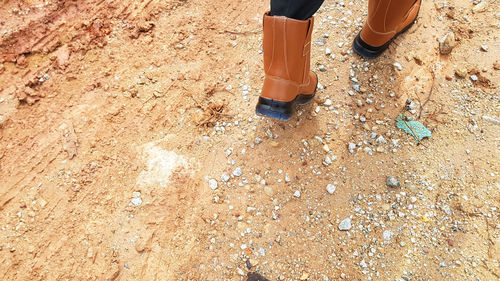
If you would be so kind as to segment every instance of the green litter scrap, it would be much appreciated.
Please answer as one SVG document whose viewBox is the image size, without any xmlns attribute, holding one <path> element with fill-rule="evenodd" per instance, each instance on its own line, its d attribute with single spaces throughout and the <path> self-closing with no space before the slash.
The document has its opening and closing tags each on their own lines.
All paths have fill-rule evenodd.
<svg viewBox="0 0 500 281">
<path fill-rule="evenodd" d="M 423 138 L 430 138 L 431 134 L 430 130 L 426 128 L 423 124 L 417 121 L 411 120 L 411 117 L 409 117 L 402 113 L 397 118 L 397 127 L 413 137 L 418 144 Z"/>
</svg>

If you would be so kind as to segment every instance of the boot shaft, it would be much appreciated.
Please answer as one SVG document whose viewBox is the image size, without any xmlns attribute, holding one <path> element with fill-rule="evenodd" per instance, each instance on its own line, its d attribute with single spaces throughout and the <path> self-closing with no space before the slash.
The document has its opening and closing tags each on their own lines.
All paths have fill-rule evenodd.
<svg viewBox="0 0 500 281">
<path fill-rule="evenodd" d="M 369 0 L 368 9 L 368 18 L 363 28 L 361 35 L 363 41 L 373 46 L 381 46 L 401 31 L 413 21 L 417 14 L 420 6 L 421 0 Z"/>
<path fill-rule="evenodd" d="M 270 16 L 266 13 L 263 20 L 263 30 L 264 36 L 263 40 L 264 62 L 264 72 L 268 75 L 288 80 L 299 85 L 307 82 L 310 68 L 310 50 L 311 34 L 313 29 L 314 19 L 312 18 L 302 21 L 279 16 Z"/>
<path fill-rule="evenodd" d="M 376 32 L 385 33 L 396 33 L 397 29 L 407 16 L 411 8 L 418 0 L 369 0 L 368 9 L 368 18 L 367 22 L 372 30 Z"/>
</svg>

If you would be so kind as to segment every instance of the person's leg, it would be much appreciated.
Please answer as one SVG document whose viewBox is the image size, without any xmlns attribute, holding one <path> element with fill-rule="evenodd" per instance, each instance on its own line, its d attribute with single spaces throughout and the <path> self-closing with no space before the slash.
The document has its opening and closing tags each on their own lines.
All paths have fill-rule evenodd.
<svg viewBox="0 0 500 281">
<path fill-rule="evenodd" d="M 311 17 L 320 7 L 325 0 L 271 0 L 270 3 L 271 8 L 269 16 L 283 16 L 299 20 L 305 20 Z"/>
<path fill-rule="evenodd" d="M 305 104 L 312 100 L 315 94 L 318 80 L 316 74 L 310 71 L 310 60 L 311 36 L 314 24 L 313 15 L 319 8 L 324 0 L 271 0 L 271 11 L 264 15 L 263 24 L 263 45 L 265 78 L 260 97 L 256 107 L 256 113 L 279 120 L 287 120 L 291 118 L 293 113 L 295 104 Z"/>
</svg>

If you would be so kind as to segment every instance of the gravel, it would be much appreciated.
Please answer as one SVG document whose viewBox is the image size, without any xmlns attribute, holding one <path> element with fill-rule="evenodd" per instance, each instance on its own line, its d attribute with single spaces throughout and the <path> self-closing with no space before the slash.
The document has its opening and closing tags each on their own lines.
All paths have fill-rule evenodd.
<svg viewBox="0 0 500 281">
<path fill-rule="evenodd" d="M 335 192 L 336 188 L 336 186 L 332 184 L 327 184 L 326 189 L 329 194 L 333 194 Z"/>
<path fill-rule="evenodd" d="M 345 218 L 347 219 L 342 220 L 338 227 L 339 229 L 339 230 L 343 231 L 347 231 L 351 229 L 352 227 L 351 219 L 349 218 Z"/>
<path fill-rule="evenodd" d="M 240 177 L 242 174 L 242 169 L 239 167 L 238 167 L 233 171 L 232 175 L 233 173 L 233 176 L 238 177 Z"/>
<path fill-rule="evenodd" d="M 399 182 L 396 178 L 391 176 L 387 176 L 386 183 L 387 186 L 392 188 L 396 188 L 400 187 L 400 183 Z"/>
<path fill-rule="evenodd" d="M 392 238 L 394 234 L 393 232 L 389 230 L 385 230 L 383 233 L 383 237 L 384 241 L 388 241 L 392 240 Z"/>
<path fill-rule="evenodd" d="M 214 179 L 210 179 L 209 181 L 209 185 L 210 189 L 215 190 L 218 188 L 218 182 Z"/>
<path fill-rule="evenodd" d="M 227 174 L 225 173 L 221 175 L 221 180 L 224 182 L 228 182 L 230 178 L 231 177 Z"/>
<path fill-rule="evenodd" d="M 301 195 L 300 191 L 298 190 L 296 190 L 293 195 L 294 197 L 299 198 Z"/>
</svg>

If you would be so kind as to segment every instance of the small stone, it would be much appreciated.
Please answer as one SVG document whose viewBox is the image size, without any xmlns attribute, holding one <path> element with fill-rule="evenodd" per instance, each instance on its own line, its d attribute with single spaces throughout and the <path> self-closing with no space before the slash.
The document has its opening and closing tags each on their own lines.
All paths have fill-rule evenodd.
<svg viewBox="0 0 500 281">
<path fill-rule="evenodd" d="M 294 197 L 299 198 L 300 198 L 301 194 L 299 190 L 296 190 L 293 195 Z"/>
<path fill-rule="evenodd" d="M 402 69 L 402 65 L 400 63 L 396 62 L 392 65 L 398 70 L 401 71 Z"/>
<path fill-rule="evenodd" d="M 210 189 L 215 190 L 218 188 L 218 182 L 214 179 L 210 179 L 209 181 L 209 185 Z"/>
<path fill-rule="evenodd" d="M 486 52 L 488 51 L 488 46 L 483 44 L 482 46 L 481 44 L 481 51 Z"/>
<path fill-rule="evenodd" d="M 393 234 L 394 234 L 393 232 L 389 230 L 385 230 L 383 233 L 383 238 L 385 241 L 389 241 L 392 240 Z"/>
<path fill-rule="evenodd" d="M 331 53 L 331 49 L 327 48 L 326 47 L 325 53 L 327 56 L 331 55 L 332 51 Z"/>
<path fill-rule="evenodd" d="M 47 205 L 47 201 L 46 201 L 42 198 L 41 197 L 38 201 L 40 207 L 43 208 Z"/>
<path fill-rule="evenodd" d="M 485 0 L 483 0 L 472 8 L 473 12 L 477 13 L 484 12 L 487 8 L 487 1 Z"/>
<path fill-rule="evenodd" d="M 331 106 L 333 104 L 331 100 L 330 99 L 326 99 L 324 103 L 322 104 L 326 106 Z"/>
<path fill-rule="evenodd" d="M 248 260 L 251 267 L 255 267 L 256 266 L 259 264 L 259 261 L 255 259 L 250 259 Z"/>
<path fill-rule="evenodd" d="M 224 182 L 228 182 L 230 178 L 230 176 L 228 174 L 224 173 L 223 175 L 222 173 L 221 180 Z"/>
<path fill-rule="evenodd" d="M 453 32 L 449 32 L 439 41 L 439 45 L 440 53 L 444 55 L 450 54 L 455 46 L 455 37 Z"/>
<path fill-rule="evenodd" d="M 137 198 L 132 198 L 131 201 L 132 204 L 136 207 L 140 206 L 142 203 L 142 199 L 139 197 L 135 197 Z"/>
<path fill-rule="evenodd" d="M 330 153 L 330 149 L 327 144 L 324 144 L 322 148 L 323 148 L 324 151 L 328 153 L 329 151 Z"/>
<path fill-rule="evenodd" d="M 455 245 L 455 244 L 454 240 L 450 239 L 447 239 L 447 243 L 450 247 L 454 247 Z"/>
<path fill-rule="evenodd" d="M 326 72 L 326 68 L 322 65 L 319 65 L 318 68 L 319 71 L 322 72 Z"/>
<path fill-rule="evenodd" d="M 500 120 L 496 119 L 493 117 L 488 116 L 484 115 L 482 117 L 484 121 L 488 122 L 495 125 L 499 125 L 500 124 Z"/>
<path fill-rule="evenodd" d="M 455 67 L 455 75 L 456 75 L 461 78 L 462 78 L 466 77 L 468 72 L 466 67 L 464 66 L 466 65 L 460 65 Z"/>
<path fill-rule="evenodd" d="M 391 176 L 387 176 L 386 183 L 387 186 L 389 187 L 396 188 L 400 187 L 400 185 L 399 181 L 395 178 Z"/>
<path fill-rule="evenodd" d="M 320 46 L 324 46 L 326 42 L 326 40 L 322 38 L 318 38 L 315 43 L 316 43 L 316 45 Z"/>
<path fill-rule="evenodd" d="M 262 141 L 262 139 L 258 137 L 256 139 L 255 137 L 254 143 L 256 144 L 260 144 Z"/>
<path fill-rule="evenodd" d="M 360 263 L 359 265 L 363 268 L 367 268 L 368 266 L 365 260 L 363 259 Z"/>
<path fill-rule="evenodd" d="M 475 82 L 478 81 L 478 76 L 476 75 L 472 75 L 471 74 L 470 79 Z"/>
<path fill-rule="evenodd" d="M 234 175 L 232 176 L 239 177 L 242 175 L 242 172 L 241 168 L 237 167 L 233 172 L 232 174 Z"/>
<path fill-rule="evenodd" d="M 376 142 L 382 144 L 386 144 L 387 142 L 384 138 L 384 137 L 380 135 L 376 140 Z"/>
<path fill-rule="evenodd" d="M 332 184 L 327 184 L 326 189 L 329 194 L 333 194 L 335 192 L 336 188 L 336 186 Z"/>
<path fill-rule="evenodd" d="M 328 166 L 332 164 L 332 161 L 329 156 L 326 156 L 322 163 L 324 166 Z"/>
<path fill-rule="evenodd" d="M 344 219 L 338 226 L 339 230 L 343 231 L 347 231 L 351 229 L 352 228 L 351 219 L 349 218 Z"/>
<path fill-rule="evenodd" d="M 355 152 L 354 151 L 356 148 L 356 144 L 352 143 L 349 143 L 348 145 L 348 149 L 351 154 Z"/>
<path fill-rule="evenodd" d="M 309 278 L 309 274 L 305 272 L 301 275 L 300 280 L 302 281 L 307 280 Z"/>
<path fill-rule="evenodd" d="M 243 270 L 239 268 L 237 268 L 237 271 L 240 276 L 246 276 L 245 272 Z"/>
</svg>

